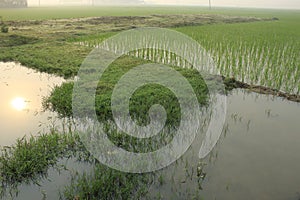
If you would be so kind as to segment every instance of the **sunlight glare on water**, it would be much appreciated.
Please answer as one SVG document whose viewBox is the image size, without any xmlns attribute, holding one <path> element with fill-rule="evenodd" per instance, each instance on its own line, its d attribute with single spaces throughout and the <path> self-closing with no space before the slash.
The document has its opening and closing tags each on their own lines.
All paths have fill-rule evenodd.
<svg viewBox="0 0 300 200">
<path fill-rule="evenodd" d="M 19 64 L 13 63 L 6 63 L 0 62 L 0 92 L 1 96 L 0 101 L 0 146 L 4 146 L 14 144 L 17 138 L 21 138 L 25 135 L 36 135 L 40 132 L 49 131 L 49 126 L 54 124 L 55 119 L 57 124 L 56 114 L 48 111 L 46 112 L 42 112 L 42 98 L 48 96 L 54 85 L 60 85 L 64 80 L 63 78 L 57 77 L 43 73 L 38 73 Z"/>
<path fill-rule="evenodd" d="M 24 110 L 27 106 L 27 103 L 25 99 L 21 97 L 17 97 L 15 98 L 11 101 L 11 103 L 12 107 L 16 110 L 20 111 Z"/>
</svg>

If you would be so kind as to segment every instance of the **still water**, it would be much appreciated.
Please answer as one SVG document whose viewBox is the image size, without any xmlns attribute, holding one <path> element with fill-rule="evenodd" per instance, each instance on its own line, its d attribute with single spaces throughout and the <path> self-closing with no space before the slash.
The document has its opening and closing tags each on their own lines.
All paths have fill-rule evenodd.
<svg viewBox="0 0 300 200">
<path fill-rule="evenodd" d="M 44 112 L 42 110 L 42 99 L 48 95 L 54 86 L 62 84 L 65 80 L 62 78 L 46 74 L 47 73 L 39 73 L 15 63 L 0 63 L 0 91 L 1 95 L 0 102 L 0 147 L 5 146 L 9 146 L 15 143 L 16 139 L 31 135 L 37 135 L 40 133 L 47 133 L 52 128 L 60 129 L 63 122 L 63 120 L 58 119 L 56 114 L 48 111 Z M 59 189 L 68 183 L 71 175 L 77 171 L 83 171 L 88 169 L 88 168 L 70 160 L 61 160 L 59 164 L 65 165 L 68 170 L 64 170 L 59 173 L 55 170 L 51 169 L 49 171 L 49 180 L 42 181 L 41 186 L 38 186 L 33 184 L 29 185 L 23 184 L 19 187 L 19 195 L 15 199 L 25 200 L 40 199 L 46 197 L 49 199 L 59 199 Z M 3 199 L 10 199 L 10 195 L 3 197 Z"/>
<path fill-rule="evenodd" d="M 239 89 L 233 91 L 228 95 L 227 116 L 225 127 L 221 137 L 216 147 L 206 159 L 201 161 L 204 165 L 203 170 L 206 174 L 204 180 L 199 180 L 197 176 L 197 168 L 199 165 L 199 159 L 197 159 L 200 144 L 196 142 L 192 147 L 178 162 L 159 172 L 163 179 L 163 184 L 159 183 L 153 184 L 150 188 L 150 193 L 146 199 L 216 199 L 227 200 L 246 199 L 275 200 L 290 199 L 298 200 L 300 197 L 300 175 L 299 171 L 300 167 L 300 103 L 286 101 L 281 98 L 247 92 L 243 90 Z"/>
<path fill-rule="evenodd" d="M 215 151 L 217 155 L 207 168 L 207 178 L 204 182 L 202 196 L 206 199 L 274 199 L 299 199 L 300 195 L 300 104 L 264 95 L 260 95 L 253 93 L 246 93 L 241 90 L 235 90 L 229 97 L 228 113 L 227 120 L 227 134 L 223 134 L 223 138 Z"/>
<path fill-rule="evenodd" d="M 287 199 L 296 200 L 300 198 L 300 125 L 299 121 L 300 111 L 300 104 L 275 97 L 248 92 L 238 89 L 232 91 L 228 96 L 227 114 L 225 126 L 221 138 L 213 151 L 205 160 L 199 161 L 198 156 L 201 141 L 196 141 L 184 156 L 168 167 L 157 172 L 157 176 L 162 178 L 148 186 L 149 193 L 144 199 L 229 199 L 249 199 L 276 200 Z M 16 139 L 31 134 L 35 135 L 41 132 L 45 132 L 54 126 L 59 126 L 60 122 L 56 117 L 55 113 L 47 112 L 41 112 L 42 108 L 41 103 L 43 96 L 47 96 L 53 87 L 62 83 L 64 79 L 37 72 L 14 63 L 0 63 L 0 89 L 1 93 L 0 104 L 0 146 L 13 144 Z M 53 170 L 49 170 L 49 180 L 43 181 L 41 186 L 33 185 L 21 185 L 17 199 L 41 199 L 45 197 L 49 199 L 57 199 L 59 190 L 69 182 L 71 174 L 77 171 L 81 172 L 90 170 L 89 166 L 82 165 L 70 160 L 61 160 L 61 164 L 65 164 L 70 171 L 65 171 L 60 174 Z M 201 181 L 196 173 L 200 163 L 204 164 L 203 171 L 206 175 Z"/>
<path fill-rule="evenodd" d="M 42 99 L 49 94 L 52 88 L 56 85 L 60 85 L 65 80 L 62 78 L 49 75 L 45 73 L 39 73 L 15 63 L 0 63 L 0 92 L 1 96 L 0 101 L 0 146 L 9 145 L 13 144 L 17 138 L 21 138 L 25 135 L 29 135 L 30 134 L 35 135 L 41 132 L 49 130 L 50 126 L 59 126 L 60 122 L 56 117 L 56 113 L 46 112 L 42 112 Z"/>
</svg>

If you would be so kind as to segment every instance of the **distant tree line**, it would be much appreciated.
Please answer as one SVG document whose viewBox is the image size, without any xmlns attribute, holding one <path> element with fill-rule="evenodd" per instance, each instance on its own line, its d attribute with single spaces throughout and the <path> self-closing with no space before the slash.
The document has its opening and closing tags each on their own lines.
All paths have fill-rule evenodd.
<svg viewBox="0 0 300 200">
<path fill-rule="evenodd" d="M 27 0 L 0 0 L 0 8 L 16 8 L 27 7 Z"/>
</svg>

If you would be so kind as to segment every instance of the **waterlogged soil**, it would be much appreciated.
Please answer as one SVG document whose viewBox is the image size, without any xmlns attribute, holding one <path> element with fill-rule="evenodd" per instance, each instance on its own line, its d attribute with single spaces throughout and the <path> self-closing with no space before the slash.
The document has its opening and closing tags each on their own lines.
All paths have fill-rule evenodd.
<svg viewBox="0 0 300 200">
<path fill-rule="evenodd" d="M 300 101 L 300 95 L 296 94 L 292 94 L 280 91 L 279 90 L 263 86 L 250 84 L 245 83 L 237 80 L 233 78 L 225 78 L 223 75 L 222 78 L 224 81 L 224 83 L 228 89 L 238 88 L 242 88 L 247 90 L 253 92 L 261 94 L 271 95 L 279 97 L 286 99 L 290 101 L 297 102 L 299 103 Z"/>
</svg>

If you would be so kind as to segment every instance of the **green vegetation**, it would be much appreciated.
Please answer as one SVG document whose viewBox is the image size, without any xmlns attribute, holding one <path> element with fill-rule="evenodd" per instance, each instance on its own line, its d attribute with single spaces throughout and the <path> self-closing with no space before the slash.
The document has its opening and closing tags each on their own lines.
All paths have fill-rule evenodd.
<svg viewBox="0 0 300 200">
<path fill-rule="evenodd" d="M 264 9 L 236 8 L 214 8 L 211 10 L 205 7 L 195 6 L 127 6 L 118 7 L 110 6 L 88 7 L 90 6 L 83 7 L 81 6 L 79 7 L 35 7 L 23 9 L 0 9 L 0 12 L 4 19 L 5 20 L 36 20 L 59 19 L 87 17 L 112 16 L 139 16 L 157 14 L 197 14 L 201 13 L 208 14 L 219 14 L 228 15 L 243 16 L 272 17 L 276 16 L 277 17 L 295 15 L 299 14 L 299 10 L 286 10 Z"/>
<path fill-rule="evenodd" d="M 139 199 L 144 196 L 147 192 L 148 186 L 151 182 L 153 178 L 151 174 L 133 174 L 117 171 L 102 165 L 96 164 L 92 173 L 89 174 L 85 173 L 81 175 L 76 174 L 71 180 L 70 185 L 66 186 L 62 192 L 61 198 L 69 200 L 78 199 L 87 199 L 91 200 L 108 199 Z"/>
<path fill-rule="evenodd" d="M 1 32 L 4 33 L 8 33 L 9 29 L 9 28 L 3 21 L 2 15 L 1 17 L 0 15 L 0 20 Z"/>
<path fill-rule="evenodd" d="M 9 26 L 3 25 L 1 27 L 1 32 L 4 33 L 8 33 L 9 28 L 7 27 Z"/>
<path fill-rule="evenodd" d="M 4 196 L 8 189 L 10 192 L 16 190 L 21 183 L 31 184 L 32 182 L 38 184 L 40 180 L 47 177 L 47 172 L 50 167 L 53 167 L 59 169 L 57 165 L 58 160 L 62 158 L 68 158 L 74 156 L 76 156 L 81 159 L 87 159 L 89 156 L 84 147 L 81 143 L 78 135 L 71 133 L 60 134 L 53 130 L 53 132 L 49 134 L 42 134 L 37 137 L 31 136 L 28 138 L 24 137 L 20 139 L 12 146 L 6 146 L 1 149 L 0 160 L 0 196 Z"/>
<path fill-rule="evenodd" d="M 194 7 L 138 7 L 134 8 L 124 7 L 99 7 L 95 8 L 34 8 L 14 10 L 0 10 L 3 19 L 0 36 L 0 61 L 15 61 L 39 71 L 55 74 L 68 78 L 74 77 L 84 59 L 92 49 L 104 40 L 120 31 L 138 27 L 155 26 L 172 28 L 190 36 L 200 43 L 211 54 L 228 89 L 241 86 L 242 82 L 253 84 L 270 87 L 276 92 L 280 90 L 291 93 L 300 94 L 300 88 L 300 40 L 300 15 L 299 11 L 259 10 L 245 9 L 241 11 L 233 9 L 217 9 L 210 11 L 204 8 Z M 14 145 L 10 147 L 2 147 L 0 159 L 0 178 L 2 195 L 10 188 L 16 189 L 21 183 L 37 183 L 47 176 L 47 170 L 51 167 L 56 167 L 58 159 L 75 157 L 79 160 L 84 160 L 96 164 L 93 173 L 74 176 L 70 184 L 62 192 L 62 198 L 71 199 L 114 199 L 134 197 L 138 199 L 146 193 L 146 187 L 151 179 L 150 175 L 135 175 L 118 172 L 101 165 L 93 160 L 80 142 L 78 135 L 71 133 L 60 134 L 53 130 L 50 134 L 43 134 L 38 137 L 22 138 Z M 141 125 L 149 122 L 148 111 L 151 105 L 159 103 L 167 110 L 167 124 L 177 127 L 180 116 L 180 108 L 174 94 L 170 91 L 157 85 L 148 85 L 137 90 L 131 98 L 130 109 L 132 115 Z M 103 75 L 98 84 L 96 99 L 96 111 L 100 121 L 108 121 L 112 119 L 112 112 L 110 107 L 112 90 L 120 77 L 137 65 L 151 63 L 151 60 L 144 60 L 139 58 L 128 55 L 124 56 L 115 61 Z M 134 152 L 142 152 L 156 149 L 171 139 L 172 135 L 167 135 L 163 132 L 151 141 L 135 139 L 117 131 L 108 124 L 106 128 L 109 138 L 118 146 Z M 44 108 L 57 112 L 62 117 L 72 118 L 72 109 L 71 105 L 73 82 L 68 82 L 54 88 L 50 96 L 44 100 Z M 205 83 L 196 70 L 172 67 L 188 79 L 196 94 L 199 102 L 202 106 L 206 106 L 208 93 L 206 84 L 215 83 Z M 76 20 L 80 17 L 99 17 Z M 168 14 L 168 16 L 162 16 L 158 14 Z M 128 15 L 137 17 L 123 17 Z M 161 176 L 159 182 L 163 182 Z"/>
<path fill-rule="evenodd" d="M 1 41 L 4 41 L 0 49 L 0 61 L 17 61 L 24 65 L 44 72 L 53 73 L 66 77 L 74 76 L 83 60 L 91 50 L 106 38 L 115 34 L 119 31 L 136 27 L 155 26 L 172 28 L 190 36 L 200 43 L 213 57 L 221 75 L 251 84 L 260 85 L 299 95 L 300 84 L 299 55 L 299 23 L 300 15 L 298 11 L 263 10 L 244 9 L 240 10 L 230 9 L 215 9 L 210 11 L 200 7 L 186 7 L 178 9 L 178 7 L 136 7 L 136 9 L 127 7 L 100 7 L 90 8 L 31 8 L 18 11 L 18 15 L 4 10 L 3 18 L 12 30 L 10 34 L 0 34 Z M 70 17 L 86 17 L 89 16 L 98 17 L 76 20 Z M 20 21 L 11 21 L 20 16 L 30 13 L 27 17 L 19 18 Z M 62 20 L 43 20 L 54 18 L 70 18 Z M 32 21 L 21 21 L 25 19 L 32 19 Z M 172 15 L 177 12 L 180 16 Z M 132 17 L 123 17 L 128 14 Z M 238 15 L 244 17 L 233 17 Z"/>
<path fill-rule="evenodd" d="M 145 123 L 149 122 L 148 116 L 147 114 L 150 107 L 157 103 L 161 103 L 166 109 L 167 115 L 169 116 L 167 122 L 169 124 L 176 122 L 180 119 L 180 109 L 176 98 L 172 92 L 160 86 L 150 85 L 138 89 L 131 98 L 130 106 L 131 104 L 130 110 L 133 117 L 136 117 L 142 121 L 141 123 Z M 102 76 L 98 84 L 96 99 L 96 112 L 100 121 L 112 120 L 111 101 L 111 97 L 114 87 L 123 75 L 127 73 L 132 68 L 142 64 L 149 63 L 149 61 L 147 61 L 129 56 L 123 56 L 115 61 L 107 70 Z M 72 117 L 72 102 L 73 82 L 68 82 L 54 88 L 49 98 L 45 99 L 44 104 L 45 109 L 49 109 L 58 113 L 63 117 Z M 175 69 L 188 79 L 198 98 L 199 103 L 203 105 L 206 103 L 208 91 L 204 81 L 196 70 L 186 69 L 176 67 Z"/>
<path fill-rule="evenodd" d="M 31 38 L 27 38 L 20 36 L 10 35 L 9 38 L 4 39 L 4 45 L 9 45 L 6 47 L 0 48 L 0 59 L 5 62 L 12 61 L 18 62 L 25 66 L 38 70 L 38 71 L 56 74 L 67 78 L 71 77 L 77 74 L 77 71 L 80 66 L 82 61 L 89 51 L 88 47 L 80 47 L 76 46 L 66 43 L 59 42 L 47 43 L 40 43 L 30 44 L 30 42 L 36 42 L 38 39 Z M 18 46 L 16 45 L 22 43 L 27 43 L 27 44 Z M 14 38 L 18 38 L 15 41 Z"/>
<path fill-rule="evenodd" d="M 199 42 L 202 46 L 210 52 L 219 68 L 220 74 L 246 83 L 264 86 L 290 93 L 300 94 L 300 61 L 299 57 L 300 47 L 300 40 L 299 42 L 300 32 L 299 23 L 300 15 L 291 15 L 289 16 L 283 15 L 279 21 L 261 22 L 242 24 L 222 24 L 207 26 L 185 27 L 176 29 L 179 31 L 189 35 Z"/>
<path fill-rule="evenodd" d="M 59 171 L 66 170 L 64 165 L 58 165 L 58 161 L 63 158 L 73 158 L 79 162 L 88 162 L 94 164 L 94 170 L 89 174 L 74 174 L 69 185 L 62 189 L 61 198 L 66 199 L 116 199 L 123 198 L 128 199 L 132 197 L 138 199 L 147 192 L 146 187 L 154 178 L 153 174 L 138 175 L 121 172 L 114 170 L 99 163 L 91 156 L 80 141 L 78 133 L 67 133 L 61 134 L 54 131 L 49 134 L 43 134 L 37 137 L 32 136 L 29 138 L 18 139 L 15 145 L 8 147 L 4 147 L 1 152 L 0 159 L 0 197 L 8 197 L 8 192 L 11 198 L 18 194 L 18 186 L 23 183 L 28 184 L 33 183 L 39 185 L 40 181 L 47 178 L 47 173 L 49 168 L 53 168 Z"/>
</svg>

